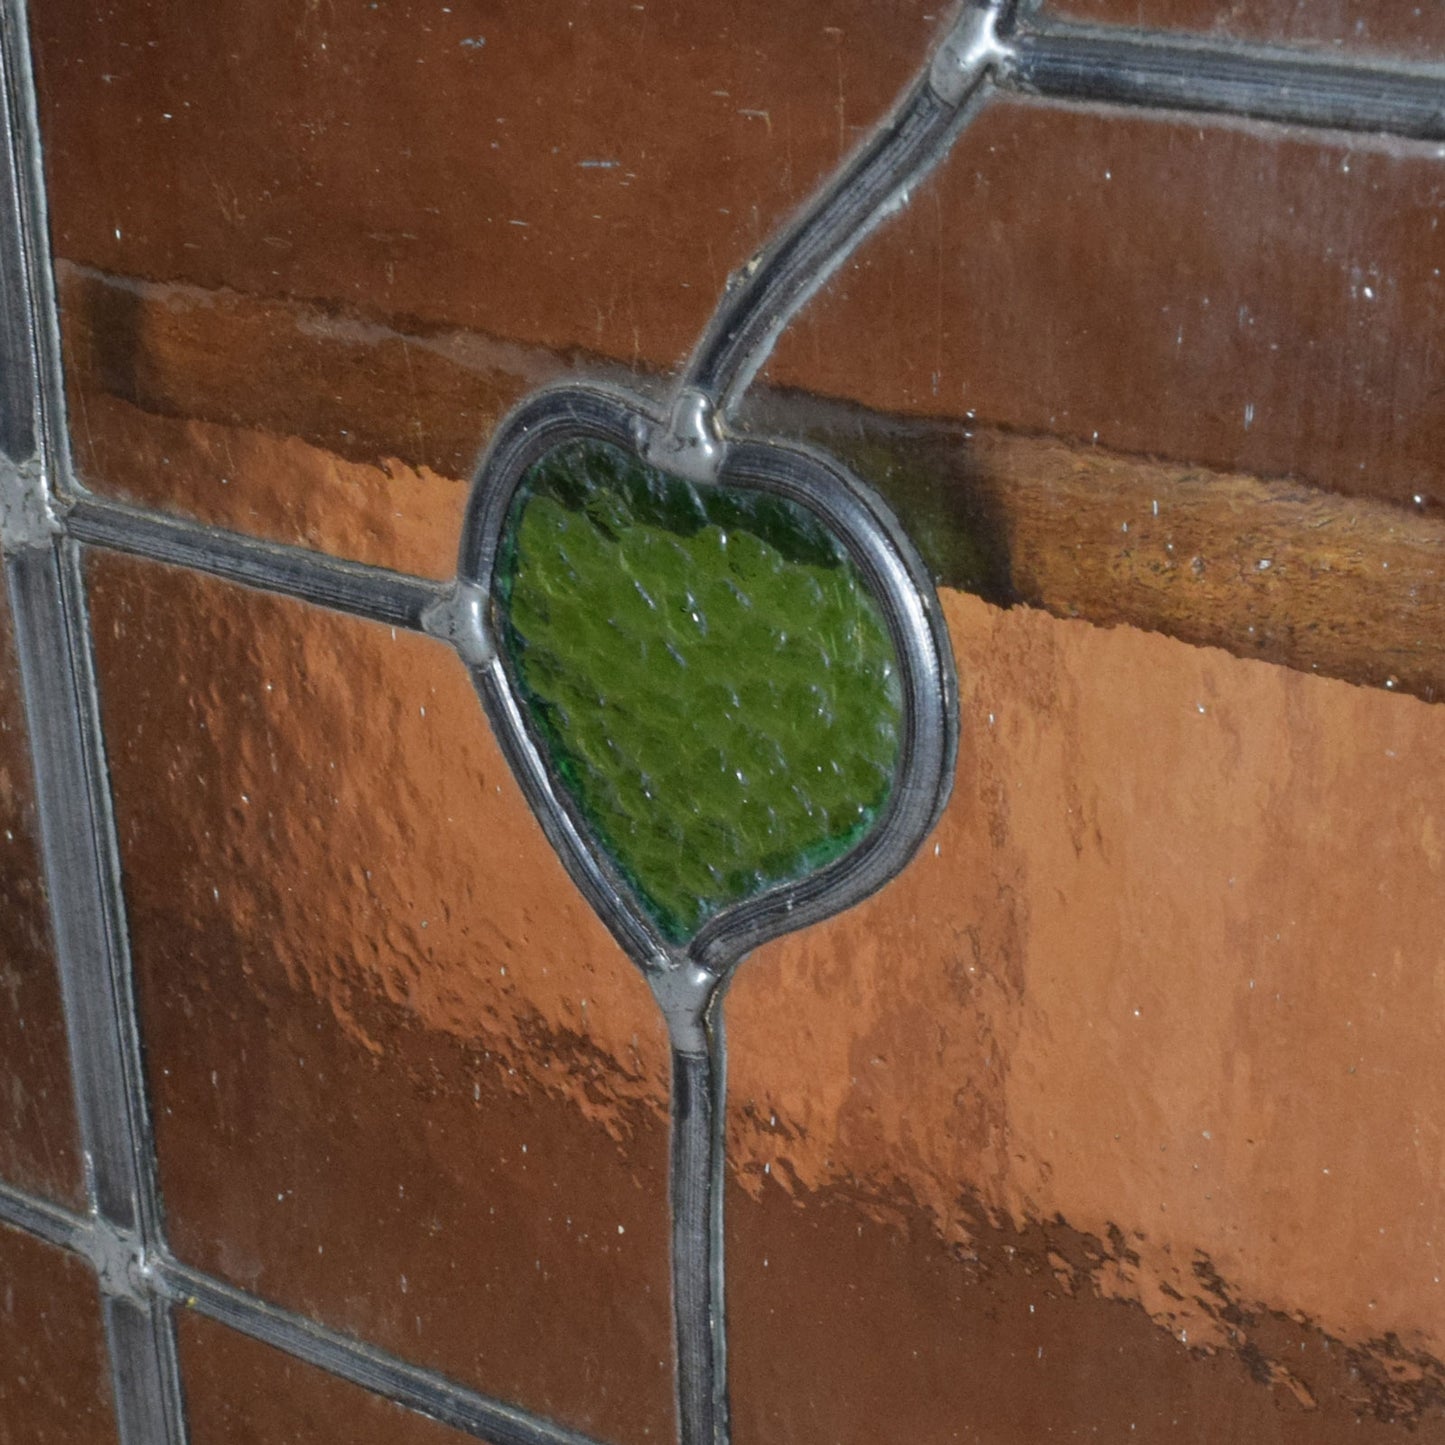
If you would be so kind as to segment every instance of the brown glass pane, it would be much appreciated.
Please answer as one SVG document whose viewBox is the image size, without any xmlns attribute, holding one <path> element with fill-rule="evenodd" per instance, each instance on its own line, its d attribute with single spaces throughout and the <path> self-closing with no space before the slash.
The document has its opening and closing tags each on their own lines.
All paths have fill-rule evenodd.
<svg viewBox="0 0 1445 1445">
<path fill-rule="evenodd" d="M 1311 483 L 1419 508 L 1440 502 L 1441 411 L 1430 392 L 1444 307 L 1436 199 L 1439 161 L 1430 147 L 998 103 L 967 135 L 907 213 L 879 233 L 784 338 L 769 375 L 777 382 L 895 413 L 965 426 L 975 422 L 1058 435 L 1078 445 Z M 439 575 L 451 570 L 464 478 L 496 414 L 529 384 L 555 376 L 583 334 L 534 354 L 510 349 L 504 378 L 482 327 L 409 340 L 375 326 L 339 323 L 320 305 L 109 277 L 63 267 L 82 463 L 135 496 L 230 524 Z M 682 353 L 683 341 L 652 354 L 601 342 L 596 355 L 666 367 Z M 145 363 L 117 361 L 115 334 L 132 335 Z M 537 279 L 506 294 L 533 295 Z M 739 244 L 723 267 L 746 258 Z"/>
<path fill-rule="evenodd" d="M 1445 51 L 1445 14 L 1438 5 L 1417 0 L 1266 0 L 1246 5 L 1230 0 L 1046 0 L 1040 11 L 1042 16 L 1094 23 L 1186 31 L 1216 37 L 1260 41 L 1349 54 L 1383 51 L 1411 59 L 1439 58 Z"/>
<path fill-rule="evenodd" d="M 1022 603 L 1104 625 L 1124 623 L 1320 675 L 1411 693 L 1430 702 L 1445 697 L 1445 589 L 1439 587 L 1445 520 L 1438 509 L 1339 495 L 1284 479 L 1225 473 L 987 425 L 921 421 L 904 424 L 796 394 L 754 407 L 755 421 L 772 431 L 807 437 L 848 462 L 889 500 L 940 582 L 996 602 Z"/>
<path fill-rule="evenodd" d="M 1152 1441 L 1415 1441 L 1445 1432 L 1445 1207 L 1437 1185 L 1445 1151 L 1437 1104 L 1445 1085 L 1445 978 L 1440 967 L 1445 785 L 1430 761 L 1445 743 L 1445 708 L 1241 660 L 1126 628 L 1102 629 L 943 593 L 963 690 L 963 739 L 955 797 L 930 846 L 878 897 L 828 923 L 770 945 L 741 967 L 728 1001 L 731 1084 L 730 1314 L 737 1445 L 950 1438 L 1027 1442 L 1077 1436 Z"/>
<path fill-rule="evenodd" d="M 115 1439 L 109 1375 L 94 1275 L 81 1261 L 16 1230 L 0 1225 L 0 1445 L 110 1445 Z"/>
<path fill-rule="evenodd" d="M 48 911 L 39 858 L 32 776 L 9 604 L 0 596 L 0 1180 L 78 1205 L 82 1195 L 63 1014 L 49 931 Z"/>
<path fill-rule="evenodd" d="M 368 560 L 447 571 L 453 558 L 459 487 L 500 411 L 528 387 L 578 363 L 667 369 L 686 353 L 727 277 L 885 110 L 917 67 L 941 20 L 934 5 L 911 0 L 881 8 L 867 0 L 784 6 L 753 0 L 721 7 L 698 0 L 594 14 L 564 0 L 484 9 L 409 2 L 318 13 L 299 26 L 291 4 L 259 0 L 198 15 L 184 0 L 149 0 L 99 11 L 80 0 L 35 6 L 34 22 L 78 455 L 89 483 L 286 540 L 320 541 Z M 299 451 L 269 453 L 279 436 L 302 437 L 363 467 L 351 472 Z M 435 517 L 440 539 L 417 539 L 395 513 Z"/>
<path fill-rule="evenodd" d="M 180 1314 L 178 1334 L 191 1445 L 337 1445 L 462 1445 L 469 1437 L 195 1314 Z"/>
<path fill-rule="evenodd" d="M 493 742 L 466 670 L 439 644 L 146 564 L 97 554 L 89 561 L 101 683 L 171 1243 L 182 1259 L 494 1395 L 614 1441 L 667 1440 L 673 1427 L 665 1125 L 666 1045 L 646 986 L 581 900 L 530 816 Z"/>
<path fill-rule="evenodd" d="M 783 338 L 768 371 L 776 383 L 918 417 L 950 418 L 1061 437 L 1087 450 L 1133 453 L 1266 477 L 1289 477 L 1419 510 L 1444 499 L 1445 413 L 1434 393 L 1445 310 L 1445 240 L 1438 229 L 1441 162 L 1433 147 L 1325 140 L 1297 133 L 998 103 L 982 114 L 903 216 L 872 239 Z"/>
</svg>

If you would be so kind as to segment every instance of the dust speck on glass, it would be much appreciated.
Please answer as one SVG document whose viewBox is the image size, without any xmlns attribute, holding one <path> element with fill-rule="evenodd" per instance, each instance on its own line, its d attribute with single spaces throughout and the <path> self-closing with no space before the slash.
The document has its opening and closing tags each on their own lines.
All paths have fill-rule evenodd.
<svg viewBox="0 0 1445 1445">
<path fill-rule="evenodd" d="M 494 584 L 504 620 L 500 640 L 552 764 L 640 901 L 669 942 L 684 944 L 722 907 L 805 875 L 847 851 L 874 825 L 891 788 L 899 751 L 901 706 L 897 662 L 880 607 L 840 540 L 797 502 L 734 488 L 706 488 L 663 473 L 604 441 L 573 441 L 555 448 L 528 469 L 510 507 Z"/>
</svg>

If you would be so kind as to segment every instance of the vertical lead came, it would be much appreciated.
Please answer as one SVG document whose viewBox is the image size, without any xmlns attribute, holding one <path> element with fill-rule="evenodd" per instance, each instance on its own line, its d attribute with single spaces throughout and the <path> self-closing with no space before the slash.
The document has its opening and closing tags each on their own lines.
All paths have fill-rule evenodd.
<svg viewBox="0 0 1445 1445">
<path fill-rule="evenodd" d="M 62 537 L 51 482 L 69 474 L 63 400 L 26 11 L 22 0 L 5 0 L 0 37 L 0 96 L 4 133 L 0 156 L 0 530 L 34 765 L 41 843 L 62 992 L 90 1218 L 81 1246 L 97 1268 L 122 1445 L 184 1445 L 186 1433 L 170 1304 L 152 1292 L 148 1260 L 160 1248 L 160 1211 L 119 889 L 118 861 L 106 782 L 77 544 Z"/>
</svg>

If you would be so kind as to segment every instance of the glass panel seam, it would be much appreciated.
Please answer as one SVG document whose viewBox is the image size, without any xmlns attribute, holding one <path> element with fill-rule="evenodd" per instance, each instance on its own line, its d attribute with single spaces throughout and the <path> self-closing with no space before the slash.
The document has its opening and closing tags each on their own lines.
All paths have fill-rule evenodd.
<svg viewBox="0 0 1445 1445">
<path fill-rule="evenodd" d="M 91 1257 L 104 1293 L 118 1417 L 123 1445 L 184 1442 L 185 1432 L 168 1305 L 145 1296 L 136 1283 L 147 1253 L 159 1247 L 160 1207 L 155 1186 L 153 1144 L 147 1116 L 109 813 L 99 792 L 104 776 L 92 679 L 75 637 L 85 624 L 74 542 L 9 555 L 7 572 L 31 741 L 41 839 L 91 1214 Z"/>
<path fill-rule="evenodd" d="M 121 1445 L 184 1445 L 186 1431 L 169 1303 L 148 1296 L 137 1279 L 146 1251 L 159 1246 L 160 1217 L 119 885 L 118 858 L 110 813 L 76 544 L 63 539 L 52 503 L 54 477 L 69 471 L 58 324 L 49 254 L 42 164 L 25 0 L 4 0 L 0 29 L 0 120 L 4 126 L 0 212 L 0 479 L 6 566 L 32 763 L 41 849 L 69 1047 L 69 1060 L 91 1218 L 89 1256 L 97 1272 Z"/>
<path fill-rule="evenodd" d="M 1059 102 L 1107 102 L 1159 112 L 1180 111 L 1315 129 L 1383 134 L 1407 140 L 1438 141 L 1445 137 L 1445 65 L 1413 65 L 1377 59 L 1316 56 L 1298 49 L 1117 28 L 1058 25 L 1019 30 L 997 77 L 999 88 Z"/>
<path fill-rule="evenodd" d="M 0 1182 L 0 1223 L 25 1232 L 53 1246 L 88 1256 L 93 1221 L 86 1216 L 4 1182 Z"/>
<path fill-rule="evenodd" d="M 386 624 L 451 636 L 428 617 L 447 597 L 451 585 L 344 559 L 316 550 L 282 544 L 124 504 L 87 496 L 78 498 L 66 511 L 63 524 L 69 536 L 85 543 L 222 578 L 232 582 Z"/>
</svg>

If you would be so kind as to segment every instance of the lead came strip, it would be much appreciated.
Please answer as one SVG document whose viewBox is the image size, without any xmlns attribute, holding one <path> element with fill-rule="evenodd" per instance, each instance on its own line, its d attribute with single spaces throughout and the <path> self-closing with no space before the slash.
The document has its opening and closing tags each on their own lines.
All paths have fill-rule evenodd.
<svg viewBox="0 0 1445 1445">
<path fill-rule="evenodd" d="M 1150 109 L 1233 116 L 1304 127 L 1391 135 L 1416 140 L 1445 140 L 1445 67 L 1357 63 L 1270 46 L 1213 43 L 1186 37 L 1160 37 L 1102 28 L 1052 26 L 1014 36 L 998 80 L 1002 88 L 1054 100 L 1110 103 Z"/>
<path fill-rule="evenodd" d="M 23 5 L 8 5 L 0 41 L 0 75 L 3 79 L 4 189 L 0 199 L 4 303 L 0 348 L 0 503 L 7 578 L 35 775 L 41 842 L 65 1014 L 76 1107 L 119 1431 L 123 1445 L 183 1445 L 186 1435 L 169 1305 L 143 1288 L 141 1276 L 147 1252 L 160 1247 L 160 1215 L 119 889 L 119 872 L 89 654 L 89 633 L 78 569 L 78 545 L 61 536 L 51 499 L 51 478 L 68 470 L 56 315 L 48 250 L 39 144 Z"/>
</svg>

